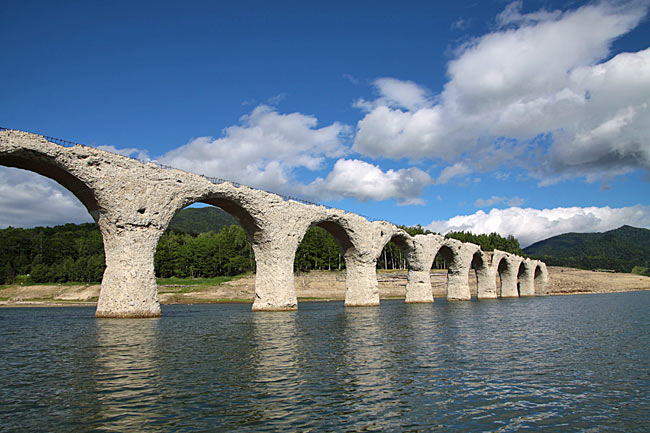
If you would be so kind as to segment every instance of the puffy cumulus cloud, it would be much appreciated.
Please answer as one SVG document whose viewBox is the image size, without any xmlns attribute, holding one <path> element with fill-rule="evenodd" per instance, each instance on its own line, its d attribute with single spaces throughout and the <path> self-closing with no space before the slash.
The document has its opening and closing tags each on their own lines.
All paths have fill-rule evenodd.
<svg viewBox="0 0 650 433">
<path fill-rule="evenodd" d="M 428 92 L 411 82 L 378 81 L 374 83 L 380 95 L 377 100 L 358 105 L 368 111 L 359 122 L 353 149 L 362 154 L 374 157 L 440 158 L 452 164 L 462 160 L 474 170 L 492 170 L 505 163 L 527 168 L 532 175 L 545 180 L 584 176 L 590 180 L 640 169 L 650 170 L 650 48 L 631 53 L 621 53 L 609 59 L 611 42 L 634 28 L 646 14 L 648 1 L 625 3 L 597 3 L 566 11 L 540 11 L 528 14 L 521 13 L 521 2 L 512 3 L 497 19 L 500 26 L 493 32 L 473 40 L 459 48 L 447 68 L 449 80 L 436 98 L 427 97 Z"/>
<path fill-rule="evenodd" d="M 376 107 L 387 106 L 404 108 L 408 110 L 418 110 L 430 106 L 431 102 L 429 92 L 412 81 L 404 81 L 387 77 L 374 80 L 374 85 L 378 90 L 380 97 L 374 101 L 367 101 L 363 99 L 358 100 L 354 105 L 369 112 Z"/>
<path fill-rule="evenodd" d="M 379 167 L 360 160 L 351 160 L 340 158 L 349 151 L 344 142 L 351 128 L 338 123 L 318 128 L 316 117 L 298 113 L 280 114 L 268 106 L 257 106 L 249 115 L 242 117 L 240 125 L 228 127 L 221 138 L 199 137 L 159 158 L 160 162 L 193 172 L 235 181 L 259 188 L 318 201 L 324 199 L 356 198 L 363 201 L 394 199 L 401 205 L 424 203 L 419 197 L 423 188 L 433 182 L 428 174 L 417 168 L 382 171 Z M 313 171 L 321 169 L 325 161 L 338 158 L 331 172 L 324 178 L 320 177 L 308 184 L 302 183 L 293 175 L 300 168 Z M 420 95 L 412 94 L 401 102 L 415 104 Z M 390 89 L 392 84 L 389 80 L 383 85 Z"/>
<path fill-rule="evenodd" d="M 67 223 L 73 223 L 92 222 L 92 218 L 80 201 L 69 192 L 52 180 L 31 172 L 13 168 L 0 167 L 0 228 L 5 228 L 9 226 L 28 228 L 36 226 L 50 226 Z"/>
<path fill-rule="evenodd" d="M 382 171 L 378 166 L 359 160 L 353 160 L 339 159 L 335 164 L 333 169 L 325 179 L 319 178 L 302 189 L 303 194 L 313 197 L 334 198 L 350 197 L 364 201 L 394 199 L 401 205 L 424 204 L 423 200 L 420 198 L 422 189 L 433 182 L 430 176 L 420 169 L 413 167 L 406 169 Z"/>
<path fill-rule="evenodd" d="M 495 232 L 505 236 L 512 235 L 518 238 L 523 247 L 544 239 L 561 234 L 571 232 L 600 232 L 614 229 L 626 224 L 638 227 L 650 228 L 650 206 L 638 205 L 629 207 L 618 208 L 602 207 L 578 207 L 546 209 L 537 209 L 513 207 L 505 209 L 493 209 L 488 213 L 480 210 L 471 215 L 456 216 L 448 220 L 434 221 L 426 227 L 430 230 L 442 233 L 465 230 L 481 234 Z"/>
<path fill-rule="evenodd" d="M 157 159 L 161 162 L 188 171 L 235 181 L 277 192 L 288 192 L 293 170 L 299 168 L 305 168 L 312 171 L 321 168 L 325 159 L 342 156 L 347 151 L 343 141 L 349 132 L 349 127 L 339 123 L 334 123 L 328 126 L 318 127 L 318 120 L 314 117 L 299 113 L 281 114 L 268 106 L 260 105 L 249 114 L 241 117 L 241 124 L 225 128 L 222 138 L 202 137 L 194 139 L 185 145 L 173 150 Z"/>
<path fill-rule="evenodd" d="M 488 207 L 493 206 L 500 203 L 504 203 L 508 206 L 519 206 L 523 204 L 525 200 L 517 196 L 512 198 L 496 196 L 492 196 L 491 198 L 487 199 L 477 199 L 474 204 L 475 207 Z"/>
</svg>

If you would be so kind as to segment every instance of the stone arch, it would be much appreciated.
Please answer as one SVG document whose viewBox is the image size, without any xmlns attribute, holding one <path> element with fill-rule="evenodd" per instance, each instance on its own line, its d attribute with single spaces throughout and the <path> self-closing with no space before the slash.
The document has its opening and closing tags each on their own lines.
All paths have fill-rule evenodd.
<svg viewBox="0 0 650 433">
<path fill-rule="evenodd" d="M 302 240 L 307 231 L 313 226 L 318 226 L 329 232 L 334 238 L 345 262 L 346 272 L 345 281 L 346 285 L 345 306 L 370 306 L 379 304 L 379 296 L 376 269 L 377 258 L 381 252 L 381 247 L 388 242 L 394 231 L 393 226 L 386 222 L 370 222 L 358 215 L 343 212 L 339 210 L 317 207 L 311 212 L 302 214 L 295 231 L 297 240 Z M 298 241 L 291 249 L 291 260 L 293 260 L 298 246 Z"/>
<path fill-rule="evenodd" d="M 474 254 L 481 248 L 477 245 L 463 242 L 450 238 L 446 238 L 439 247 L 435 253 L 433 263 L 436 263 L 435 259 L 439 254 L 443 259 L 447 270 L 446 293 L 447 300 L 451 301 L 471 299 L 471 295 L 468 280 L 469 272 L 472 262 Z"/>
<path fill-rule="evenodd" d="M 537 267 L 538 261 L 528 259 L 524 259 L 521 263 L 519 267 L 518 276 L 518 288 L 519 296 L 532 296 L 535 294 L 534 281 L 534 276 L 535 268 Z"/>
<path fill-rule="evenodd" d="M 253 216 L 254 214 L 250 208 L 239 197 L 234 194 L 230 194 L 226 191 L 208 191 L 198 196 L 184 198 L 171 206 L 161 220 L 163 230 L 167 229 L 173 217 L 183 209 L 196 203 L 201 203 L 217 207 L 231 215 L 239 224 L 244 230 L 251 245 L 259 238 L 263 225 L 261 221 Z"/>
<path fill-rule="evenodd" d="M 518 278 L 520 265 L 523 258 L 507 253 L 506 254 L 497 258 L 497 263 L 493 264 L 499 277 L 500 283 L 499 287 L 498 287 L 500 295 L 503 298 L 519 297 L 518 284 Z"/>
<path fill-rule="evenodd" d="M 495 281 L 492 279 L 490 271 L 489 262 L 490 257 L 486 253 L 479 249 L 473 254 L 470 269 L 470 275 L 472 268 L 475 272 L 477 291 L 476 295 L 478 299 L 493 299 L 497 297 L 495 287 Z"/>
<path fill-rule="evenodd" d="M 391 237 L 386 236 L 382 236 L 382 243 L 378 249 L 378 260 L 386 247 L 391 242 L 395 244 L 400 251 L 406 261 L 407 269 L 411 269 L 411 263 L 413 256 L 415 253 L 415 248 L 412 237 L 405 231 L 401 229 L 393 230 Z"/>
<path fill-rule="evenodd" d="M 95 222 L 99 220 L 99 206 L 94 189 L 81 177 L 74 174 L 74 171 L 61 162 L 61 158 L 54 157 L 45 152 L 40 152 L 33 149 L 18 149 L 12 152 L 0 151 L 0 165 L 30 171 L 41 175 L 55 181 L 75 196 L 85 207 Z M 53 146 L 59 146 L 53 143 L 46 142 Z"/>
<path fill-rule="evenodd" d="M 316 212 L 306 214 L 297 220 L 297 224 L 294 227 L 291 236 L 286 239 L 283 246 L 287 255 L 287 263 L 290 267 L 291 274 L 290 278 L 293 283 L 295 294 L 296 279 L 301 277 L 295 275 L 295 265 L 296 255 L 300 246 L 308 232 L 314 227 L 318 227 L 326 231 L 334 240 L 338 248 L 342 265 L 345 265 L 346 279 L 345 277 L 346 289 L 346 300 L 347 298 L 349 289 L 348 285 L 351 257 L 357 255 L 357 251 L 348 222 L 344 217 L 328 211 L 322 213 L 323 207 Z"/>
<path fill-rule="evenodd" d="M 295 255 L 300 244 L 303 240 L 308 231 L 314 227 L 322 228 L 332 236 L 338 247 L 345 264 L 347 257 L 355 253 L 356 249 L 349 232 L 349 228 L 346 229 L 345 222 L 333 215 L 319 215 L 315 217 L 304 221 L 295 234 L 295 245 L 287 245 L 287 248 L 292 249 L 292 260 L 295 260 Z"/>
<path fill-rule="evenodd" d="M 317 226 L 324 229 L 332 236 L 339 247 L 341 254 L 345 260 L 346 256 L 353 253 L 356 249 L 347 231 L 340 222 L 333 219 L 324 219 L 324 220 L 312 223 L 309 227 Z M 306 231 L 304 232 L 301 238 L 302 239 L 306 233 Z"/>
<path fill-rule="evenodd" d="M 546 294 L 546 287 L 548 283 L 549 277 L 547 268 L 545 263 L 540 261 L 534 269 L 533 273 L 533 280 L 534 294 Z"/>
</svg>

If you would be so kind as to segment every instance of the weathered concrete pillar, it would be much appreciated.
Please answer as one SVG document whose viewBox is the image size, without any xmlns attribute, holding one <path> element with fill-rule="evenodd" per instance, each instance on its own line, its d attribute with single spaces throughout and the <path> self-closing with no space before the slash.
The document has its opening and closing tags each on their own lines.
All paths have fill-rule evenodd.
<svg viewBox="0 0 650 433">
<path fill-rule="evenodd" d="M 293 269 L 294 255 L 292 251 L 280 242 L 275 242 L 253 245 L 256 263 L 255 296 L 252 311 L 288 311 L 297 310 L 297 298 L 295 289 Z"/>
<path fill-rule="evenodd" d="M 519 266 L 523 258 L 513 255 L 509 255 L 502 260 L 506 261 L 507 265 L 500 274 L 501 278 L 501 298 L 508 298 L 519 297 L 518 284 L 518 272 Z"/>
<path fill-rule="evenodd" d="M 537 266 L 538 261 L 534 260 L 526 259 L 521 263 L 521 268 L 522 272 L 520 272 L 519 277 L 519 296 L 535 296 L 534 279 L 534 271 Z"/>
<path fill-rule="evenodd" d="M 141 227 L 128 230 L 102 230 L 106 262 L 106 269 L 103 276 L 95 317 L 126 318 L 158 317 L 161 313 L 154 270 L 154 253 L 161 233 L 159 229 Z"/>
<path fill-rule="evenodd" d="M 484 263 L 480 268 L 476 269 L 477 281 L 477 299 L 497 299 L 496 280 L 496 271 L 490 267 L 490 263 Z M 486 253 L 484 256 L 484 260 L 489 260 L 490 258 Z"/>
<path fill-rule="evenodd" d="M 447 300 L 452 301 L 471 300 L 471 294 L 468 281 L 469 271 L 474 253 L 479 249 L 478 245 L 468 243 L 464 243 L 454 239 L 446 239 L 444 245 L 448 247 L 452 250 L 453 256 L 448 268 L 447 281 Z"/>
<path fill-rule="evenodd" d="M 406 303 L 430 303 L 434 302 L 430 277 L 430 270 L 422 270 L 408 269 L 408 277 L 405 300 Z"/>
<path fill-rule="evenodd" d="M 436 253 L 444 241 L 443 237 L 439 235 L 416 235 L 413 239 L 413 246 L 409 251 L 408 258 L 409 266 L 408 277 L 405 300 L 406 303 L 430 303 L 434 302 L 430 276 L 430 271 Z"/>
<path fill-rule="evenodd" d="M 468 282 L 468 278 L 469 266 L 465 267 L 460 267 L 455 269 L 449 268 L 447 276 L 447 301 L 463 301 L 471 299 L 471 294 Z"/>
<path fill-rule="evenodd" d="M 376 306 L 380 305 L 378 286 L 376 275 L 376 260 L 363 261 L 353 257 L 346 257 L 346 284 L 345 307 L 372 306 Z"/>
</svg>

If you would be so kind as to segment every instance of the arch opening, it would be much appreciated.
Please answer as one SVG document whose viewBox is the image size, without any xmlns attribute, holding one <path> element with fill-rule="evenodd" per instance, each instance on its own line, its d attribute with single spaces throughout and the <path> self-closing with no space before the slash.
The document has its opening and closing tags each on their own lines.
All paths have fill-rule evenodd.
<svg viewBox="0 0 650 433">
<path fill-rule="evenodd" d="M 520 264 L 518 268 L 517 275 L 517 281 L 516 285 L 517 291 L 517 295 L 520 296 L 522 295 L 522 289 L 521 285 L 522 283 L 526 278 L 528 272 L 528 268 L 525 262 L 520 263 Z"/>
<path fill-rule="evenodd" d="M 502 292 L 503 280 L 505 276 L 510 270 L 509 264 L 505 258 L 500 258 L 497 267 L 496 278 L 496 282 L 497 296 L 502 298 Z"/>
<path fill-rule="evenodd" d="M 447 294 L 447 276 L 449 269 L 455 265 L 455 255 L 452 249 L 446 245 L 442 245 L 438 250 L 432 264 L 431 282 L 434 297 L 445 297 Z"/>
<path fill-rule="evenodd" d="M 395 233 L 389 240 L 383 248 L 377 260 L 377 269 L 390 270 L 406 270 L 409 266 L 408 256 L 411 247 L 408 244 L 406 236 L 402 233 Z"/>
<path fill-rule="evenodd" d="M 24 170 L 36 173 L 48 178 L 56 182 L 77 198 L 85 207 L 95 222 L 98 222 L 99 212 L 99 207 L 93 191 L 86 183 L 52 161 L 46 158 L 41 154 L 32 151 L 24 150 L 24 155 L 10 154 L 0 154 L 0 165 Z"/>
<path fill-rule="evenodd" d="M 301 238 L 295 250 L 294 261 L 294 284 L 297 298 L 331 298 L 335 299 L 342 298 L 346 292 L 346 260 L 356 250 L 347 232 L 337 221 L 327 220 L 313 221 Z"/>
<path fill-rule="evenodd" d="M 479 288 L 481 285 L 481 279 L 485 278 L 487 270 L 487 265 L 486 258 L 481 250 L 478 250 L 473 254 L 469 269 L 468 280 L 470 289 L 470 293 L 472 297 L 478 297 Z M 472 273 L 474 273 L 474 278 L 472 278 Z"/>
<path fill-rule="evenodd" d="M 321 225 L 315 224 L 310 227 L 303 237 L 297 248 L 294 259 L 294 272 L 327 271 L 340 271 L 345 268 L 344 251 L 341 245 L 346 243 L 344 237 L 338 241 L 331 231 L 325 228 Z M 339 236 L 343 235 L 338 233 Z"/>
<path fill-rule="evenodd" d="M 221 197 L 208 197 L 195 202 L 209 205 L 204 207 L 185 207 L 176 212 L 158 242 L 154 257 L 154 270 L 159 283 L 159 294 L 192 291 L 192 287 L 178 289 L 175 279 L 188 279 L 192 283 L 204 282 L 217 284 L 234 276 L 254 272 L 256 268 L 255 256 L 252 245 L 259 231 L 259 227 L 247 211 L 234 201 Z M 244 296 L 253 298 L 253 292 L 244 294 L 238 293 L 234 298 Z"/>
<path fill-rule="evenodd" d="M 546 287 L 546 283 L 548 279 L 547 269 L 541 264 L 537 264 L 534 271 L 533 278 L 533 286 L 535 294 L 545 294 Z"/>
<path fill-rule="evenodd" d="M 11 167 L 7 169 L 31 173 L 37 181 L 42 176 L 41 185 L 57 184 L 64 188 L 74 197 L 64 212 L 44 208 L 46 197 L 24 204 L 34 211 L 50 214 L 44 222 L 22 221 L 24 228 L 8 227 L 0 230 L 0 284 L 59 283 L 73 282 L 92 283 L 101 283 L 106 264 L 102 232 L 96 223 L 73 218 L 67 211 L 80 211 L 79 215 L 83 214 L 83 208 L 90 213 L 91 220 L 97 221 L 97 206 L 94 194 L 82 181 L 47 161 L 36 164 L 32 161 L 29 167 L 26 159 L 1 155 L 0 164 Z M 19 176 L 29 182 L 29 177 L 21 173 Z M 52 193 L 48 185 L 47 196 Z M 59 187 L 56 186 L 54 192 L 59 193 Z M 97 296 L 96 292 L 87 296 Z M 57 294 L 52 292 L 52 297 Z"/>
</svg>

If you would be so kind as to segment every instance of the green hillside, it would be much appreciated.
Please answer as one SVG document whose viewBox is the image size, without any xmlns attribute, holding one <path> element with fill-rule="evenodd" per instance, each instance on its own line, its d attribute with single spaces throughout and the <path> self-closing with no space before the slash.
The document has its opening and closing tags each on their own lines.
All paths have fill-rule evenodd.
<svg viewBox="0 0 650 433">
<path fill-rule="evenodd" d="M 636 272 L 648 275 L 650 271 L 650 230 L 642 228 L 637 228 L 625 225 L 617 229 L 601 233 L 569 233 L 556 236 L 536 243 L 523 250 L 529 256 L 543 260 L 550 265 L 573 267 L 585 269 L 606 269 L 621 272 Z"/>
<path fill-rule="evenodd" d="M 204 233 L 212 231 L 216 233 L 225 227 L 238 224 L 236 220 L 228 213 L 217 207 L 210 206 L 199 208 L 185 208 L 176 214 L 170 223 L 169 228 L 174 231 L 195 234 Z"/>
</svg>

